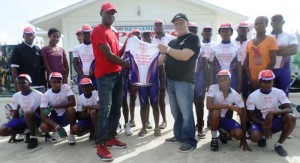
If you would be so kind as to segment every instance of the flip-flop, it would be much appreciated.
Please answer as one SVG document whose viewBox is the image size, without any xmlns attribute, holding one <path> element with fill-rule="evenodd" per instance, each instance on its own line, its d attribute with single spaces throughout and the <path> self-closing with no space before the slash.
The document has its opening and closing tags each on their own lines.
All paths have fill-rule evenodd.
<svg viewBox="0 0 300 163">
<path fill-rule="evenodd" d="M 139 133 L 138 134 L 139 137 L 143 137 L 147 134 L 147 130 L 141 129 Z"/>
<path fill-rule="evenodd" d="M 163 122 L 159 127 L 159 129 L 165 129 L 167 127 L 167 123 L 165 122 Z"/>
</svg>

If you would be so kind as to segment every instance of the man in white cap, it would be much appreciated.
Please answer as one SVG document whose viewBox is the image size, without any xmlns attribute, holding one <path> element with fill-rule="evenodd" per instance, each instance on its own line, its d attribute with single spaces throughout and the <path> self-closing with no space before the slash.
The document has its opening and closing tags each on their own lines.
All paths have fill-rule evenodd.
<svg viewBox="0 0 300 163">
<path fill-rule="evenodd" d="M 118 126 L 121 113 L 123 81 L 122 75 L 121 73 L 122 67 L 129 67 L 129 63 L 121 58 L 121 54 L 119 52 L 119 42 L 117 37 L 117 33 L 112 30 L 112 25 L 115 20 L 115 15 L 117 11 L 113 4 L 109 2 L 104 2 L 100 9 L 100 14 L 102 19 L 100 24 L 95 27 L 91 35 L 91 40 L 96 63 L 95 74 L 97 81 L 98 91 L 100 102 L 100 107 L 98 112 L 97 135 L 96 139 L 97 147 L 97 154 L 101 160 L 107 161 L 111 161 L 114 159 L 108 147 L 122 148 L 126 148 L 127 144 L 120 141 L 116 136 L 117 135 L 116 131 Z"/>
<path fill-rule="evenodd" d="M 161 53 L 159 60 L 159 64 L 161 65 L 165 62 L 165 67 L 167 79 L 167 89 L 169 97 L 171 112 L 175 120 L 173 129 L 174 137 L 164 140 L 168 143 L 173 143 L 180 142 L 182 143 L 178 151 L 181 152 L 188 152 L 193 150 L 197 147 L 197 142 L 195 138 L 195 124 L 193 112 L 194 86 L 195 88 L 195 71 L 194 71 L 200 48 L 200 41 L 198 36 L 190 33 L 188 29 L 188 19 L 185 14 L 181 13 L 177 13 L 172 20 L 176 32 L 178 36 L 178 38 L 170 41 L 168 45 L 161 43 L 157 45 Z"/>
<path fill-rule="evenodd" d="M 35 31 L 31 28 L 33 27 L 26 27 L 23 31 L 23 35 L 24 41 L 20 44 L 15 47 L 13 51 L 11 60 L 12 74 L 12 78 L 14 79 L 15 89 L 16 93 L 18 90 L 16 83 L 16 78 L 21 74 L 28 74 L 32 79 L 31 87 L 39 89 L 41 92 L 45 92 L 46 80 L 45 75 L 45 71 L 42 59 L 41 52 L 39 47 L 33 44 L 33 42 L 35 38 Z"/>
<path fill-rule="evenodd" d="M 218 138 L 218 129 L 219 131 L 219 137 L 222 143 L 225 144 L 227 143 L 229 135 L 237 140 L 240 140 L 240 147 L 243 147 L 243 151 L 251 151 L 247 143 L 246 138 L 246 113 L 244 107 L 244 102 L 241 96 L 234 89 L 230 88 L 231 78 L 231 73 L 227 70 L 222 70 L 217 73 L 216 79 L 217 77 L 217 84 L 210 85 L 207 97 L 207 101 L 206 105 L 208 110 L 210 111 L 211 117 L 210 121 L 212 138 L 211 144 L 210 146 L 212 151 L 219 151 Z M 233 112 L 236 112 L 240 119 L 241 125 L 232 118 Z"/>
<path fill-rule="evenodd" d="M 257 143 L 258 147 L 266 147 L 267 143 L 267 139 L 271 138 L 273 133 L 274 134 L 281 131 L 279 139 L 274 146 L 275 150 L 279 155 L 284 157 L 288 155 L 287 151 L 283 148 L 282 144 L 293 131 L 295 127 L 296 123 L 296 119 L 293 113 L 290 102 L 285 93 L 280 89 L 273 87 L 275 77 L 274 73 L 270 70 L 263 70 L 258 74 L 259 84 L 260 88 L 250 94 L 246 102 L 247 106 L 247 113 L 251 124 L 248 129 L 249 134 L 252 141 Z"/>
</svg>

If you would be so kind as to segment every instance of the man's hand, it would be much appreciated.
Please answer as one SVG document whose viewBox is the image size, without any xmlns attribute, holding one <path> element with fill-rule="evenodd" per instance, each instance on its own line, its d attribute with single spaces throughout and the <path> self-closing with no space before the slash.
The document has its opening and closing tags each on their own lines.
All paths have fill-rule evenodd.
<svg viewBox="0 0 300 163">
<path fill-rule="evenodd" d="M 169 46 L 159 43 L 158 46 L 159 51 L 164 54 L 168 52 L 168 48 L 171 48 Z"/>
<path fill-rule="evenodd" d="M 238 115 L 241 109 L 238 107 L 234 105 L 229 105 L 229 109 L 238 113 Z"/>
<path fill-rule="evenodd" d="M 240 149 L 242 146 L 243 151 L 246 151 L 244 152 L 248 151 L 252 151 L 250 147 L 249 147 L 245 138 L 244 138 L 242 139 L 241 139 L 239 147 Z"/>
</svg>

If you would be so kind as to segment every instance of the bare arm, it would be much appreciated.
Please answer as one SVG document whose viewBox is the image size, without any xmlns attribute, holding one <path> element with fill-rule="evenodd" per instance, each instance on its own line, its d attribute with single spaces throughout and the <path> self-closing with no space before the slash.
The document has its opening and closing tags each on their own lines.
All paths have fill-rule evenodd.
<svg viewBox="0 0 300 163">
<path fill-rule="evenodd" d="M 270 63 L 267 67 L 267 69 L 273 70 L 276 63 L 276 51 L 272 50 L 270 56 Z"/>
<path fill-rule="evenodd" d="M 76 103 L 74 95 L 70 95 L 72 96 L 68 96 L 67 99 L 68 99 L 67 102 L 59 104 L 57 104 L 53 106 L 51 106 L 55 109 L 60 108 L 65 108 L 72 107 L 76 106 Z"/>
<path fill-rule="evenodd" d="M 124 67 L 129 67 L 129 63 L 126 61 L 117 56 L 112 53 L 111 49 L 108 44 L 101 44 L 97 46 L 99 47 L 98 48 L 102 51 L 105 56 L 107 60 L 111 61 L 113 63 L 120 65 Z"/>
<path fill-rule="evenodd" d="M 78 75 L 82 78 L 84 77 L 84 75 L 82 71 L 79 67 L 78 65 L 79 63 L 79 58 L 78 57 L 74 57 L 73 60 L 73 64 L 74 68 Z"/>
<path fill-rule="evenodd" d="M 69 66 L 68 61 L 65 54 L 64 56 L 63 54 L 63 59 L 65 71 L 65 74 L 63 74 L 64 79 L 63 77 L 63 83 L 66 84 L 67 84 L 69 73 Z"/>
<path fill-rule="evenodd" d="M 276 54 L 277 56 L 281 56 L 285 57 L 295 55 L 297 53 L 298 47 L 296 44 L 291 44 L 293 45 L 285 46 L 280 46 L 278 47 L 279 49 Z"/>
<path fill-rule="evenodd" d="M 166 60 L 166 54 L 161 53 L 158 59 L 158 66 L 160 66 L 164 64 Z"/>
<path fill-rule="evenodd" d="M 215 110 L 226 109 L 230 109 L 230 105 L 226 104 L 218 104 L 213 102 L 213 97 L 207 97 L 207 100 L 206 105 L 208 110 L 212 110 L 217 109 Z"/>
<path fill-rule="evenodd" d="M 166 45 L 162 44 L 158 44 L 158 47 L 161 53 L 166 53 L 177 60 L 182 61 L 186 61 L 190 59 L 195 53 L 195 52 L 190 49 L 186 48 L 182 49 L 183 50 L 175 49 L 174 49 Z"/>
<path fill-rule="evenodd" d="M 15 88 L 15 92 L 18 92 L 19 91 L 17 85 L 17 81 L 16 80 L 18 76 L 18 68 L 16 67 L 12 67 L 12 77 L 14 82 Z"/>
<path fill-rule="evenodd" d="M 49 63 L 47 57 L 48 56 L 43 55 L 42 57 L 44 66 L 47 73 L 49 76 L 52 72 L 52 71 L 49 65 Z"/>
</svg>

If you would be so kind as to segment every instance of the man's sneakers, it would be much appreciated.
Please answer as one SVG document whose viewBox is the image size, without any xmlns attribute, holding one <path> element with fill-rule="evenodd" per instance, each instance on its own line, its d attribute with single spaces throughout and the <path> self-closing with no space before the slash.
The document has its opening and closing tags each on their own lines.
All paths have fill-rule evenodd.
<svg viewBox="0 0 300 163">
<path fill-rule="evenodd" d="M 132 135 L 132 131 L 131 128 L 130 123 L 126 123 L 124 126 L 125 130 L 125 134 L 128 136 L 131 136 Z"/>
<path fill-rule="evenodd" d="M 263 138 L 257 142 L 257 145 L 260 147 L 266 147 L 267 143 L 267 139 L 265 138 Z"/>
<path fill-rule="evenodd" d="M 111 153 L 108 148 L 105 144 L 98 144 L 97 147 L 97 154 L 100 158 L 102 161 L 113 161 L 114 159 Z"/>
<path fill-rule="evenodd" d="M 197 134 L 200 140 L 201 139 L 205 139 L 206 137 L 206 132 L 205 134 L 204 130 L 198 131 L 198 134 Z"/>
<path fill-rule="evenodd" d="M 58 142 L 56 141 L 60 138 L 57 132 L 53 132 L 52 136 L 50 140 L 52 143 Z"/>
<path fill-rule="evenodd" d="M 275 144 L 274 146 L 275 150 L 278 154 L 279 155 L 283 157 L 286 157 L 288 154 L 286 150 L 284 149 L 282 145 L 277 145 Z"/>
<path fill-rule="evenodd" d="M 30 149 L 36 148 L 38 145 L 38 140 L 35 138 L 30 138 L 27 145 L 27 148 Z"/>
<path fill-rule="evenodd" d="M 174 143 L 178 143 L 178 142 L 175 137 L 170 138 L 166 139 L 165 138 L 165 142 L 170 144 Z"/>
<path fill-rule="evenodd" d="M 186 153 L 191 151 L 195 149 L 196 148 L 192 146 L 189 144 L 183 143 L 178 150 L 178 151 L 182 153 Z"/>
<path fill-rule="evenodd" d="M 219 131 L 220 135 L 219 136 L 220 140 L 222 143 L 223 144 L 227 144 L 228 140 L 228 133 L 224 130 L 220 129 Z"/>
<path fill-rule="evenodd" d="M 128 147 L 127 146 L 127 144 L 122 142 L 116 138 L 111 138 L 113 139 L 107 140 L 106 145 L 109 147 L 116 148 L 120 149 Z"/>
<path fill-rule="evenodd" d="M 76 144 L 76 140 L 74 135 L 73 134 L 69 134 L 68 137 L 67 137 L 70 145 L 75 145 Z"/>
<path fill-rule="evenodd" d="M 214 151 L 218 151 L 219 149 L 218 142 L 218 138 L 212 138 L 211 145 L 211 150 Z"/>
<path fill-rule="evenodd" d="M 131 128 L 136 127 L 135 121 L 133 120 L 131 120 L 129 121 L 130 125 Z"/>
<path fill-rule="evenodd" d="M 120 123 L 119 123 L 116 131 L 118 135 L 119 134 L 120 134 L 122 130 L 122 127 Z"/>
<path fill-rule="evenodd" d="M 147 122 L 146 125 L 146 129 L 152 129 L 152 126 L 150 122 Z"/>
</svg>

